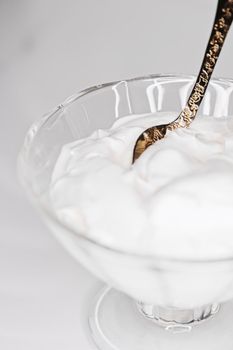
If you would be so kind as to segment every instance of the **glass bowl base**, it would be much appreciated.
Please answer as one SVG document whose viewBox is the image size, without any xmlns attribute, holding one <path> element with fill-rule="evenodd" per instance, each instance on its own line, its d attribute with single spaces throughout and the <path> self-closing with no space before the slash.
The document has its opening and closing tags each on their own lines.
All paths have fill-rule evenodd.
<svg viewBox="0 0 233 350">
<path fill-rule="evenodd" d="M 219 308 L 216 304 L 205 308 L 206 314 L 204 312 L 199 322 L 196 320 L 188 324 L 184 323 L 167 324 L 167 320 L 160 320 L 148 317 L 148 308 L 145 315 L 145 303 L 142 311 L 142 303 L 137 303 L 132 299 L 126 295 L 114 289 L 107 287 L 99 292 L 93 305 L 89 317 L 89 326 L 93 340 L 98 349 L 105 350 L 131 350 L 170 349 L 189 350 L 198 348 L 203 349 L 219 350 L 223 344 L 223 336 L 224 338 L 224 349 L 233 349 L 233 301 L 223 304 L 219 312 Z"/>
<path fill-rule="evenodd" d="M 146 304 L 141 302 L 136 302 L 139 310 L 143 316 L 154 322 L 158 325 L 162 327 L 166 330 L 173 333 L 182 333 L 191 331 L 194 326 L 196 326 L 214 316 L 218 312 L 220 308 L 219 304 L 214 303 L 214 304 L 205 305 L 205 306 L 193 309 L 176 309 L 166 308 L 150 304 Z"/>
</svg>

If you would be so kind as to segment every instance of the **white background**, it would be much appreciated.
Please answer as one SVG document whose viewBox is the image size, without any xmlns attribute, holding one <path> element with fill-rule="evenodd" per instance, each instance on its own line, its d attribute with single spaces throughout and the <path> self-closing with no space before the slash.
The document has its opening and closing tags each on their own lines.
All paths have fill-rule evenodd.
<svg viewBox="0 0 233 350">
<path fill-rule="evenodd" d="M 213 0 L 77 0 L 0 0 L 0 158 L 1 162 L 0 175 L 0 350 L 76 350 L 91 349 L 91 344 L 87 338 L 85 313 L 97 281 L 65 252 L 50 234 L 31 207 L 17 181 L 16 170 L 16 158 L 28 127 L 43 114 L 61 102 L 68 96 L 79 90 L 94 84 L 152 73 L 160 73 L 171 72 L 193 74 L 197 73 L 209 34 L 217 2 Z M 230 32 L 214 76 L 233 77 L 233 31 Z"/>
</svg>

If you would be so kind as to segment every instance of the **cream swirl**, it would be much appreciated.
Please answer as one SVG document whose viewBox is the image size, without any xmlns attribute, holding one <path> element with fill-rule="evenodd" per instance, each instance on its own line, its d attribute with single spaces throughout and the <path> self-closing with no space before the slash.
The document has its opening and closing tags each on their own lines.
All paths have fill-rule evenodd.
<svg viewBox="0 0 233 350">
<path fill-rule="evenodd" d="M 65 145 L 62 149 L 53 172 L 49 194 L 57 217 L 73 230 L 84 234 L 102 244 L 128 252 L 135 252 L 141 254 L 151 254 L 168 257 L 201 259 L 226 257 L 233 254 L 233 118 L 219 118 L 198 116 L 189 129 L 179 129 L 168 133 L 166 137 L 147 149 L 132 166 L 132 157 L 134 145 L 137 138 L 147 127 L 164 123 L 174 118 L 174 113 L 159 113 L 147 115 L 131 115 L 117 120 L 109 130 L 97 130 L 90 136 Z"/>
</svg>

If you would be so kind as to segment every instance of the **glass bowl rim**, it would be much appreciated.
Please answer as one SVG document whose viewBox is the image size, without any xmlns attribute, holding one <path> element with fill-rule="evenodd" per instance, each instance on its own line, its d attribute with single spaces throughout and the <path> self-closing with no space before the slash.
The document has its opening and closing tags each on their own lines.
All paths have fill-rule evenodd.
<svg viewBox="0 0 233 350">
<path fill-rule="evenodd" d="M 197 77 L 194 75 L 188 75 L 176 73 L 168 73 L 164 74 L 152 74 L 119 80 L 107 82 L 108 83 L 102 83 L 95 85 L 93 85 L 78 92 L 73 94 L 64 100 L 64 101 L 35 121 L 29 129 L 26 135 L 28 135 L 31 129 L 33 132 L 33 136 L 38 130 L 38 129 L 42 127 L 45 122 L 56 113 L 63 108 L 68 106 L 80 98 L 92 92 L 100 90 L 124 82 L 129 83 L 133 82 L 153 79 L 164 78 L 171 78 L 174 82 L 183 79 L 189 81 L 194 81 Z M 212 82 L 217 83 L 233 84 L 233 78 L 226 78 L 216 77 L 210 79 L 210 85 Z"/>
<path fill-rule="evenodd" d="M 36 134 L 51 117 L 61 109 L 68 106 L 80 98 L 92 92 L 96 91 L 124 82 L 133 82 L 160 78 L 162 79 L 171 78 L 174 82 L 183 79 L 189 81 L 195 81 L 196 76 L 176 73 L 162 73 L 160 74 L 151 74 L 108 82 L 90 86 L 68 97 L 60 104 L 44 115 L 38 120 L 35 121 L 29 129 L 26 134 L 23 145 L 18 156 L 18 169 L 20 174 L 19 168 L 20 158 L 23 157 L 24 149 L 29 147 L 33 140 Z M 229 261 L 233 261 L 233 254 L 229 256 L 224 257 L 201 259 L 192 259 L 165 256 L 161 256 L 158 254 L 148 254 L 131 251 L 127 251 L 122 249 L 112 247 L 98 241 L 80 232 L 75 232 L 64 223 L 59 220 L 51 210 L 49 210 L 43 205 L 39 204 L 38 206 L 43 212 L 47 216 L 58 225 L 63 227 L 63 228 L 74 236 L 91 244 L 113 253 L 131 256 L 138 259 L 155 260 L 161 262 L 193 264 L 214 263 L 223 263 Z M 226 78 L 217 77 L 211 78 L 210 82 L 230 84 L 233 84 L 233 78 Z M 36 196 L 26 188 L 29 193 L 29 196 L 35 200 Z M 23 182 L 24 187 L 26 187 L 24 180 Z M 39 203 L 37 199 L 35 203 Z"/>
</svg>

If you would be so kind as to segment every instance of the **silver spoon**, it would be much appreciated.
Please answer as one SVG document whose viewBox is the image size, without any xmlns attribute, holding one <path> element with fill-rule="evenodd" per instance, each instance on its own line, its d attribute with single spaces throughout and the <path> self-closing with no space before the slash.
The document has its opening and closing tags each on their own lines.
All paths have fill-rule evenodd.
<svg viewBox="0 0 233 350">
<path fill-rule="evenodd" d="M 212 30 L 201 67 L 200 71 L 186 105 L 177 118 L 170 123 L 151 127 L 145 130 L 138 138 L 135 145 L 133 153 L 133 164 L 146 149 L 157 141 L 163 138 L 166 134 L 167 130 L 171 131 L 181 127 L 188 127 L 194 119 L 205 93 L 210 79 L 220 53 L 224 43 L 224 41 L 231 25 L 233 17 L 233 0 L 219 0 L 218 2 L 216 15 Z"/>
</svg>

